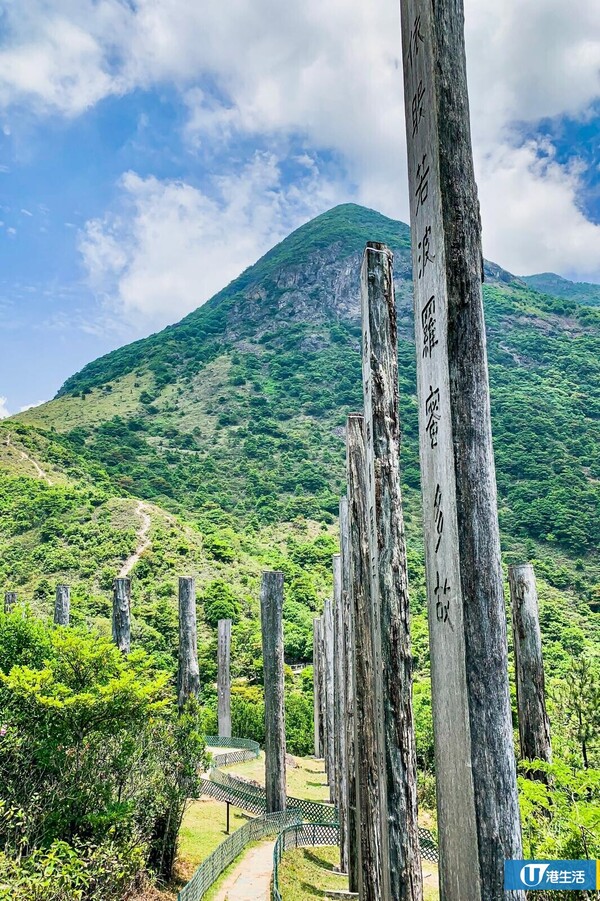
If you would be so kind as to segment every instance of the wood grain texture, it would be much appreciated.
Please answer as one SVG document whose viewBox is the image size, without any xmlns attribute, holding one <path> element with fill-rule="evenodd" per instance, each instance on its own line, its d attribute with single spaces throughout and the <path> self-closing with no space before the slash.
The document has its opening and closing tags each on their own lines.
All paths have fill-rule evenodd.
<svg viewBox="0 0 600 901">
<path fill-rule="evenodd" d="M 354 625 L 350 589 L 350 562 L 348 497 L 341 497 L 339 511 L 342 584 L 342 604 L 345 686 L 345 705 L 343 726 L 346 739 L 347 830 L 346 835 L 347 857 L 347 869 L 349 880 L 349 891 L 358 893 L 359 871 L 360 866 L 357 815 L 356 786 L 355 728 L 355 685 L 354 662 Z"/>
<path fill-rule="evenodd" d="M 130 650 L 131 636 L 131 580 L 128 578 L 119 578 L 114 581 L 113 602 L 112 629 L 112 637 L 114 642 L 122 653 L 129 654 Z"/>
<path fill-rule="evenodd" d="M 197 647 L 197 623 L 195 582 L 193 578 L 183 577 L 179 579 L 179 657 L 178 680 L 178 703 L 180 711 L 190 699 L 198 696 L 200 686 Z"/>
<path fill-rule="evenodd" d="M 335 682 L 334 649 L 333 606 L 332 599 L 328 599 L 324 606 L 323 623 L 325 690 L 325 714 L 327 722 L 327 769 L 331 803 L 336 804 L 337 798 L 335 739 L 336 735 L 335 718 Z"/>
<path fill-rule="evenodd" d="M 348 804 L 347 743 L 345 726 L 346 694 L 347 676 L 345 660 L 345 643 L 344 634 L 346 626 L 344 615 L 342 562 L 340 553 L 333 556 L 334 613 L 334 655 L 335 677 L 336 769 L 336 793 L 339 813 L 340 833 L 340 870 L 346 874 L 348 865 Z"/>
<path fill-rule="evenodd" d="M 482 272 L 481 233 L 470 138 L 462 0 L 401 0 L 406 118 L 411 212 L 421 463 L 428 590 L 440 848 L 441 901 L 524 899 L 521 892 L 503 892 L 503 860 L 522 856 L 508 682 L 506 623 L 502 584 L 495 475 L 491 436 L 487 363 L 481 284 Z"/>
<path fill-rule="evenodd" d="M 518 715 L 521 752 L 522 758 L 530 760 L 538 759 L 552 763 L 550 728 L 546 707 L 545 683 L 536 581 L 533 566 L 529 564 L 511 565 L 508 570 L 511 600 Z"/>
<path fill-rule="evenodd" d="M 224 737 L 231 737 L 231 685 L 230 666 L 232 621 L 228 619 L 218 620 L 218 669 L 217 680 L 218 702 L 218 735 Z"/>
<path fill-rule="evenodd" d="M 320 664 L 319 641 L 320 618 L 313 618 L 313 710 L 315 758 L 320 759 L 322 755 L 322 735 L 321 712 L 320 689 L 320 679 L 319 672 Z"/>
<path fill-rule="evenodd" d="M 400 426 L 398 406 L 398 360 L 396 318 L 391 250 L 381 244 L 368 242 L 361 271 L 361 297 L 363 340 L 362 357 L 369 514 L 371 518 L 371 550 L 375 567 L 375 613 L 380 619 L 378 630 L 381 657 L 386 766 L 387 813 L 389 836 L 390 895 L 398 901 L 423 901 L 423 884 L 418 830 L 416 753 L 412 709 L 412 666 L 410 644 L 410 618 L 406 549 L 400 478 Z"/>
<path fill-rule="evenodd" d="M 54 614 L 54 623 L 58 625 L 68 626 L 70 621 L 70 588 L 66 585 L 58 585 L 56 589 L 55 607 Z"/>
<path fill-rule="evenodd" d="M 265 709 L 265 768 L 266 812 L 271 813 L 286 810 L 286 753 L 284 687 L 283 603 L 284 591 L 284 577 L 282 572 L 263 572 L 260 596 L 264 679 Z"/>
<path fill-rule="evenodd" d="M 347 470 L 349 517 L 350 590 L 354 623 L 355 721 L 355 753 L 360 851 L 359 894 L 362 901 L 390 901 L 389 864 L 383 709 L 380 662 L 376 648 L 375 606 L 377 601 L 371 551 L 367 481 L 367 466 L 363 415 L 351 414 L 347 422 Z"/>
</svg>

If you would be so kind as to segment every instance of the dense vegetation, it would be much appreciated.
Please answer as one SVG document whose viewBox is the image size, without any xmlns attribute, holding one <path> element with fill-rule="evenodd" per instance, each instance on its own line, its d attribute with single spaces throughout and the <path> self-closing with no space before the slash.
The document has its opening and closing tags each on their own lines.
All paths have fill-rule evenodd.
<svg viewBox="0 0 600 901">
<path fill-rule="evenodd" d="M 327 213 L 297 231 L 203 307 L 177 325 L 93 363 L 68 381 L 54 401 L 0 425 L 0 582 L 17 591 L 34 616 L 49 616 L 56 582 L 71 583 L 74 632 L 70 638 L 25 619 L 34 637 L 22 659 L 5 657 L 1 704 L 12 737 L 24 727 L 17 711 L 22 704 L 33 729 L 26 747 L 45 762 L 50 748 L 38 744 L 50 707 L 62 730 L 69 728 L 59 705 L 93 704 L 116 679 L 147 696 L 145 715 L 170 742 L 178 741 L 176 725 L 161 705 L 174 692 L 177 646 L 176 577 L 193 574 L 197 579 L 203 728 L 215 731 L 216 623 L 224 615 L 233 619 L 233 722 L 235 732 L 261 741 L 264 736 L 258 590 L 261 569 L 280 568 L 286 576 L 285 651 L 287 663 L 311 662 L 313 619 L 331 588 L 331 555 L 337 550 L 336 523 L 339 496 L 344 490 L 344 424 L 347 413 L 361 406 L 358 268 L 366 239 L 384 240 L 394 249 L 398 307 L 404 498 L 409 551 L 417 733 L 422 804 L 435 806 L 426 606 L 419 493 L 418 442 L 408 228 L 351 204 Z M 552 297 L 488 264 L 485 297 L 504 563 L 533 560 L 538 578 L 556 760 L 549 780 L 521 778 L 528 848 L 543 856 L 600 855 L 591 833 L 598 832 L 600 585 L 600 312 L 577 291 Z M 131 785 L 123 820 L 114 820 L 114 784 L 75 820 L 86 827 L 71 833 L 49 800 L 55 774 L 41 770 L 39 824 L 35 833 L 4 831 L 7 873 L 23 836 L 33 880 L 52 848 L 104 855 L 99 823 L 113 823 L 116 842 L 125 823 L 141 835 L 136 866 L 122 872 L 162 871 L 140 788 Z M 65 677 L 65 655 L 92 656 L 94 642 L 108 649 L 112 580 L 139 542 L 141 498 L 151 519 L 150 545 L 133 569 L 134 654 L 126 664 L 106 652 L 106 670 L 85 663 L 86 686 L 75 685 Z M 298 678 L 287 672 L 287 731 L 291 753 L 311 752 L 312 671 L 309 665 Z M 132 711 L 123 746 L 113 745 L 117 769 L 148 740 L 148 783 L 162 764 Z M 8 797 L 5 818 L 20 820 L 23 797 Z M 0 628 L 0 642 L 23 621 L 11 616 Z M 85 765 L 93 769 L 99 736 L 94 733 Z M 73 730 L 61 747 L 79 747 Z M 0 739 L 0 760 L 10 745 Z"/>
</svg>

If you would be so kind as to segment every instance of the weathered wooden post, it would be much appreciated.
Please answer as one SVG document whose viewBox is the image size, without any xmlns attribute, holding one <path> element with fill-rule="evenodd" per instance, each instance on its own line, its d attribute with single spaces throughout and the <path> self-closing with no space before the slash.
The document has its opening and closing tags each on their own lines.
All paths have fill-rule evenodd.
<svg viewBox="0 0 600 901">
<path fill-rule="evenodd" d="M 322 755 L 324 762 L 324 769 L 328 779 L 328 734 L 326 694 L 326 675 L 325 652 L 324 623 L 324 615 L 322 614 L 319 620 L 319 688 L 320 714 L 320 718 L 322 733 Z"/>
<path fill-rule="evenodd" d="M 434 732 L 436 755 L 441 898 L 445 901 L 493 901 L 523 899 L 523 892 L 503 892 L 504 860 L 522 858 L 508 679 L 506 627 L 491 429 L 485 331 L 482 297 L 482 260 L 480 214 L 473 169 L 466 74 L 462 0 L 401 0 L 405 98 L 411 214 L 421 466 L 429 614 Z"/>
<path fill-rule="evenodd" d="M 346 748 L 347 818 L 346 842 L 347 850 L 347 867 L 350 892 L 358 892 L 359 884 L 359 847 L 356 792 L 355 725 L 355 686 L 354 663 L 354 628 L 350 587 L 350 561 L 348 507 L 348 497 L 341 497 L 339 511 L 340 531 L 340 544 L 342 568 L 342 590 L 343 648 L 345 683 L 345 702 L 343 727 L 345 732 Z"/>
<path fill-rule="evenodd" d="M 336 794 L 339 814 L 340 834 L 340 870 L 344 873 L 348 873 L 348 785 L 347 762 L 347 746 L 345 726 L 346 688 L 345 644 L 344 633 L 346 626 L 344 616 L 342 561 L 339 553 L 333 556 L 334 620 L 334 656 L 335 678 L 336 772 Z"/>
<path fill-rule="evenodd" d="M 322 734 L 320 708 L 320 700 L 319 693 L 320 689 L 319 680 L 319 669 L 320 665 L 319 654 L 319 638 L 320 618 L 313 618 L 313 680 L 314 740 L 315 758 L 320 759 L 321 757 Z"/>
<path fill-rule="evenodd" d="M 17 592 L 11 591 L 6 591 L 4 599 L 4 610 L 5 614 L 11 613 L 15 608 L 17 603 L 18 597 Z"/>
<path fill-rule="evenodd" d="M 365 251 L 361 275 L 361 293 L 363 340 L 362 354 L 367 470 L 368 509 L 370 518 L 371 548 L 375 579 L 375 617 L 379 618 L 377 629 L 381 644 L 382 676 L 389 840 L 390 891 L 394 901 L 422 901 L 423 887 L 418 828 L 416 751 L 412 713 L 412 671 L 409 623 L 410 618 L 406 550 L 400 479 L 400 428 L 398 404 L 398 360 L 396 318 L 391 250 L 379 243 L 368 243 Z"/>
<path fill-rule="evenodd" d="M 218 621 L 218 736 L 228 737 L 232 736 L 231 715 L 231 694 L 230 661 L 231 635 L 232 621 L 228 619 Z"/>
<path fill-rule="evenodd" d="M 350 589 L 353 605 L 354 631 L 355 707 L 355 752 L 360 850 L 359 892 L 361 901 L 390 901 L 386 782 L 381 673 L 381 660 L 377 652 L 377 626 L 374 620 L 376 594 L 373 561 L 370 546 L 366 451 L 364 436 L 364 417 L 359 414 L 351 414 L 347 421 L 347 450 L 350 568 Z"/>
<path fill-rule="evenodd" d="M 335 720 L 335 678 L 334 657 L 333 600 L 327 599 L 324 606 L 324 627 L 323 631 L 324 639 L 325 667 L 325 689 L 327 732 L 327 769 L 331 803 L 337 804 L 335 740 L 336 733 Z"/>
<path fill-rule="evenodd" d="M 179 658 L 178 681 L 178 704 L 180 712 L 189 700 L 198 696 L 200 686 L 198 657 L 197 652 L 197 621 L 195 579 L 183 576 L 179 581 Z"/>
<path fill-rule="evenodd" d="M 517 699 L 521 756 L 529 760 L 539 759 L 551 763 L 552 759 L 550 729 L 545 700 L 545 683 L 536 581 L 533 566 L 529 564 L 511 565 L 508 571 L 511 598 Z"/>
<path fill-rule="evenodd" d="M 56 589 L 56 594 L 54 618 L 54 623 L 58 625 L 68 626 L 70 621 L 70 588 L 66 585 L 58 585 Z"/>
<path fill-rule="evenodd" d="M 114 582 L 112 626 L 112 637 L 114 642 L 122 653 L 127 654 L 130 652 L 131 631 L 131 580 L 128 578 L 117 578 Z"/>
<path fill-rule="evenodd" d="M 266 812 L 271 813 L 286 810 L 286 748 L 284 694 L 284 655 L 282 610 L 284 577 L 282 572 L 263 572 L 260 595 L 265 699 Z"/>
</svg>

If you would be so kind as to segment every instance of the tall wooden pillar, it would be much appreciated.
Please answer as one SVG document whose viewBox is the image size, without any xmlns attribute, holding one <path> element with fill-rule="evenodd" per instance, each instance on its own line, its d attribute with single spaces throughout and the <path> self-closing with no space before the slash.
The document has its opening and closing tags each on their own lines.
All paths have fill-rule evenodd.
<svg viewBox="0 0 600 901">
<path fill-rule="evenodd" d="M 56 594 L 54 618 L 54 623 L 58 625 L 68 626 L 70 621 L 70 588 L 66 585 L 58 585 L 56 589 Z"/>
<path fill-rule="evenodd" d="M 11 591 L 6 591 L 4 599 L 4 611 L 6 615 L 12 612 L 16 606 L 18 598 L 17 592 Z"/>
<path fill-rule="evenodd" d="M 114 581 L 112 626 L 112 634 L 113 640 L 122 653 L 127 654 L 130 652 L 131 633 L 131 580 L 128 578 L 119 578 Z"/>
<path fill-rule="evenodd" d="M 333 572 L 334 604 L 333 608 L 334 622 L 335 713 L 336 735 L 336 794 L 339 813 L 340 832 L 341 872 L 348 873 L 348 786 L 347 763 L 347 746 L 345 726 L 346 688 L 345 644 L 344 637 L 345 625 L 343 599 L 343 580 L 341 555 L 337 554 L 333 556 Z"/>
<path fill-rule="evenodd" d="M 313 698 L 314 740 L 315 758 L 320 759 L 322 755 L 322 731 L 320 705 L 321 706 L 319 693 L 320 691 L 320 679 L 319 675 L 320 661 L 319 640 L 320 618 L 313 618 Z"/>
<path fill-rule="evenodd" d="M 179 579 L 179 665 L 178 688 L 178 701 L 179 709 L 182 710 L 189 699 L 198 696 L 200 686 L 197 647 L 197 619 L 195 582 L 193 578 L 184 577 Z"/>
<path fill-rule="evenodd" d="M 350 892 L 358 892 L 360 866 L 356 787 L 355 726 L 355 684 L 354 661 L 354 624 L 352 611 L 353 607 L 350 586 L 350 559 L 348 509 L 348 497 L 342 497 L 340 501 L 340 539 L 342 579 L 343 650 L 345 683 L 345 692 L 342 728 L 344 728 L 346 744 L 347 822 L 346 840 L 347 852 L 347 867 Z"/>
<path fill-rule="evenodd" d="M 333 601 L 329 599 L 325 602 L 324 611 L 324 627 L 323 631 L 324 639 L 325 667 L 325 691 L 327 730 L 327 769 L 331 803 L 337 804 L 335 739 L 336 735 L 335 716 L 335 686 L 334 649 L 333 610 Z"/>
<path fill-rule="evenodd" d="M 371 554 L 364 419 L 362 415 L 352 413 L 347 420 L 347 449 L 350 567 L 350 590 L 353 602 L 355 693 L 355 751 L 360 852 L 359 892 L 361 901 L 391 901 L 389 870 L 387 790 L 384 738 L 381 663 L 378 647 L 374 561 Z"/>
<path fill-rule="evenodd" d="M 218 621 L 218 735 L 224 737 L 231 737 L 232 733 L 231 716 L 231 692 L 230 659 L 232 621 L 228 619 Z"/>
<path fill-rule="evenodd" d="M 391 252 L 383 244 L 369 243 L 365 251 L 361 275 L 363 343 L 362 352 L 368 499 L 372 553 L 375 576 L 375 617 L 379 618 L 377 634 L 381 643 L 389 848 L 390 889 L 393 901 L 423 901 L 423 884 L 418 830 L 416 753 L 412 711 L 412 670 L 409 623 L 410 618 L 406 550 L 400 479 L 400 426 L 398 406 L 398 362 L 396 316 Z"/>
<path fill-rule="evenodd" d="M 286 753 L 284 687 L 283 598 L 284 577 L 282 572 L 264 572 L 262 576 L 261 596 L 261 616 L 265 702 L 266 812 L 270 813 L 286 810 Z"/>
<path fill-rule="evenodd" d="M 509 579 L 511 599 L 518 712 L 521 754 L 524 759 L 539 759 L 551 764 L 552 758 L 549 719 L 546 711 L 544 670 L 536 582 L 533 566 L 529 564 L 509 566 Z"/>
<path fill-rule="evenodd" d="M 522 858 L 522 851 L 509 692 L 506 627 L 491 427 L 484 315 L 483 311 L 481 226 L 471 147 L 462 0 L 401 0 L 405 98 L 411 220 L 421 467 L 430 634 L 433 718 L 436 759 L 441 898 L 445 901 L 523 901 L 522 891 L 504 891 L 504 860 Z"/>
</svg>

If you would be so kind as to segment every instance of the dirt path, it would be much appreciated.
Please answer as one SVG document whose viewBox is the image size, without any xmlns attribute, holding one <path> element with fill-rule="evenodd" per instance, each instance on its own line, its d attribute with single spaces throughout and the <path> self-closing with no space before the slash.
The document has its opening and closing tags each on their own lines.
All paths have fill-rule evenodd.
<svg viewBox="0 0 600 901">
<path fill-rule="evenodd" d="M 49 486 L 53 485 L 52 481 L 36 460 L 23 451 L 21 451 L 21 458 L 29 462 L 33 465 L 37 472 L 40 478 L 46 481 Z"/>
<path fill-rule="evenodd" d="M 266 841 L 253 848 L 243 856 L 235 868 L 227 878 L 214 897 L 214 901 L 267 901 L 270 897 L 270 886 L 273 867 L 273 855 L 274 841 Z"/>
<path fill-rule="evenodd" d="M 144 502 L 140 501 L 136 509 L 136 514 L 141 517 L 141 527 L 138 536 L 138 546 L 135 552 L 124 563 L 118 577 L 122 579 L 128 577 L 131 572 L 143 554 L 150 546 L 149 532 L 151 527 L 151 517 L 147 507 Z"/>
</svg>

